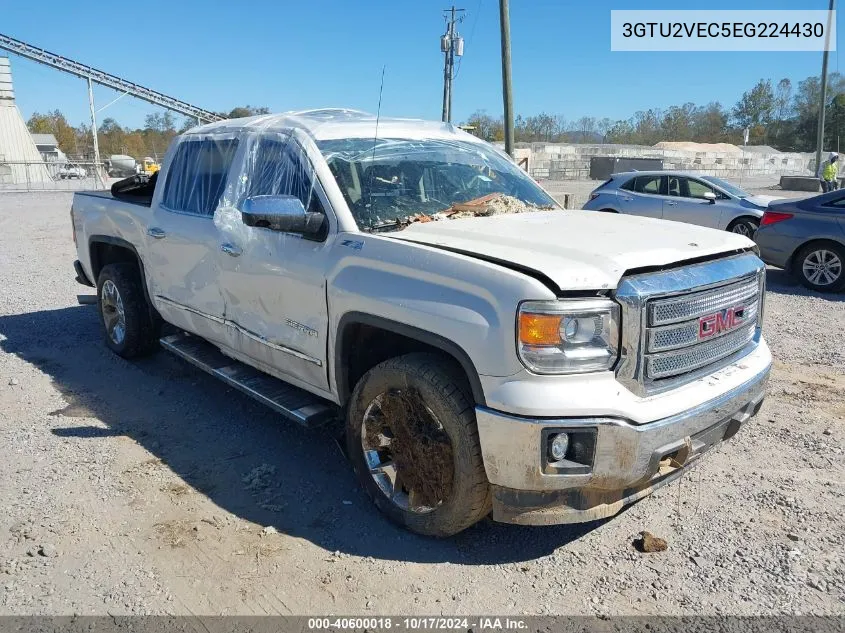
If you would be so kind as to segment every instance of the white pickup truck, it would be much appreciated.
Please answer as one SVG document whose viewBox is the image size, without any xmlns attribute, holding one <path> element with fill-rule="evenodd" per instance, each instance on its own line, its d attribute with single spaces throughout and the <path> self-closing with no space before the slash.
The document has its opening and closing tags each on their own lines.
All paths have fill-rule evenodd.
<svg viewBox="0 0 845 633">
<path fill-rule="evenodd" d="M 365 490 L 386 516 L 417 533 L 444 536 L 460 532 L 491 512 L 494 520 L 523 524 L 582 522 L 610 516 L 680 475 L 708 449 L 733 436 L 761 407 L 772 358 L 761 335 L 766 273 L 752 242 L 743 236 L 666 221 L 564 210 L 498 149 L 447 124 L 376 117 L 348 110 L 321 110 L 224 121 L 195 128 L 174 140 L 158 178 L 115 187 L 115 193 L 76 193 L 71 213 L 78 253 L 77 280 L 97 288 L 105 344 L 126 359 L 162 346 L 306 426 L 344 420 L 348 456 Z M 175 332 L 159 338 L 163 321 Z"/>
</svg>

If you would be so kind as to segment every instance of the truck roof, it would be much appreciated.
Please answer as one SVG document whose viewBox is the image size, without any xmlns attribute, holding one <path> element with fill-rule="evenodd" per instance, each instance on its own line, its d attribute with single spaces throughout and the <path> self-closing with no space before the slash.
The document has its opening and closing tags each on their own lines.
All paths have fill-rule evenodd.
<svg viewBox="0 0 845 633">
<path fill-rule="evenodd" d="M 480 142 L 477 138 L 449 123 L 402 118 L 378 117 L 374 114 L 348 109 L 317 109 L 313 110 L 296 111 L 225 120 L 207 124 L 190 129 L 185 135 L 218 135 L 231 134 L 247 128 L 257 131 L 278 131 L 294 129 L 303 130 L 315 140 L 322 140 L 346 138 L 427 138 L 459 139 L 474 142 Z"/>
</svg>

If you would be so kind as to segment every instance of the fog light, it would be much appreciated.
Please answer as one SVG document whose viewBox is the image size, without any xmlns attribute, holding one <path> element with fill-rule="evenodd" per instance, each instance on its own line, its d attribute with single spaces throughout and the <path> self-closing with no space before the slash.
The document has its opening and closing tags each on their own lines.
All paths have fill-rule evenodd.
<svg viewBox="0 0 845 633">
<path fill-rule="evenodd" d="M 550 438 L 549 451 L 552 461 L 560 461 L 565 458 L 569 445 L 569 437 L 567 433 L 559 433 L 554 435 Z"/>
</svg>

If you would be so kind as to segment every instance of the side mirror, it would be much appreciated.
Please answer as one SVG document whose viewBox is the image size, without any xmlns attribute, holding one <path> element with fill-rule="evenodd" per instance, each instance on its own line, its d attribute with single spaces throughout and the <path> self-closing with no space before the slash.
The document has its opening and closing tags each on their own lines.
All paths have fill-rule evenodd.
<svg viewBox="0 0 845 633">
<path fill-rule="evenodd" d="M 242 220 L 244 225 L 284 232 L 300 233 L 311 235 L 318 234 L 323 225 L 324 217 L 321 213 L 307 213 L 299 197 L 287 195 L 263 195 L 250 197 L 245 199 L 241 208 Z"/>
<path fill-rule="evenodd" d="M 715 193 L 711 192 L 705 192 L 703 195 L 704 199 L 708 200 L 711 204 L 715 204 L 717 197 Z"/>
</svg>

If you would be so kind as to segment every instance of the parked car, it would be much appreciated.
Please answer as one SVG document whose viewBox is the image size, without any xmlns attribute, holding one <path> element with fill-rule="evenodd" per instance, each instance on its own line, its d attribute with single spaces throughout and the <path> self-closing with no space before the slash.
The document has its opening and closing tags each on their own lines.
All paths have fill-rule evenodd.
<svg viewBox="0 0 845 633">
<path fill-rule="evenodd" d="M 60 179 L 82 179 L 87 177 L 87 171 L 82 167 L 74 165 L 64 165 L 58 170 L 57 174 Z"/>
<path fill-rule="evenodd" d="M 811 289 L 823 292 L 833 292 L 845 289 L 845 190 L 837 190 L 801 200 L 791 200 L 772 203 L 765 213 L 755 237 L 762 258 L 766 263 L 785 269 L 795 275 L 802 284 Z"/>
<path fill-rule="evenodd" d="M 418 533 L 443 536 L 462 531 L 492 511 L 494 520 L 523 524 L 573 523 L 609 517 L 677 477 L 708 450 L 737 433 L 762 405 L 772 357 L 761 333 L 765 267 L 748 238 L 681 224 L 564 210 L 501 150 L 446 123 L 382 118 L 345 110 L 324 110 L 222 121 L 195 128 L 172 141 L 159 176 L 116 183 L 112 191 L 76 193 L 71 209 L 78 281 L 96 286 L 104 343 L 126 359 L 161 346 L 305 426 L 338 423 L 345 433 L 348 456 L 363 488 L 390 519 Z M 178 331 L 159 340 L 157 332 L 162 319 Z"/>
<path fill-rule="evenodd" d="M 659 171 L 616 173 L 591 193 L 589 201 L 584 205 L 583 209 L 666 219 L 730 231 L 748 237 L 752 237 L 768 203 L 779 198 L 767 196 L 755 196 L 720 178 L 692 173 Z"/>
</svg>

